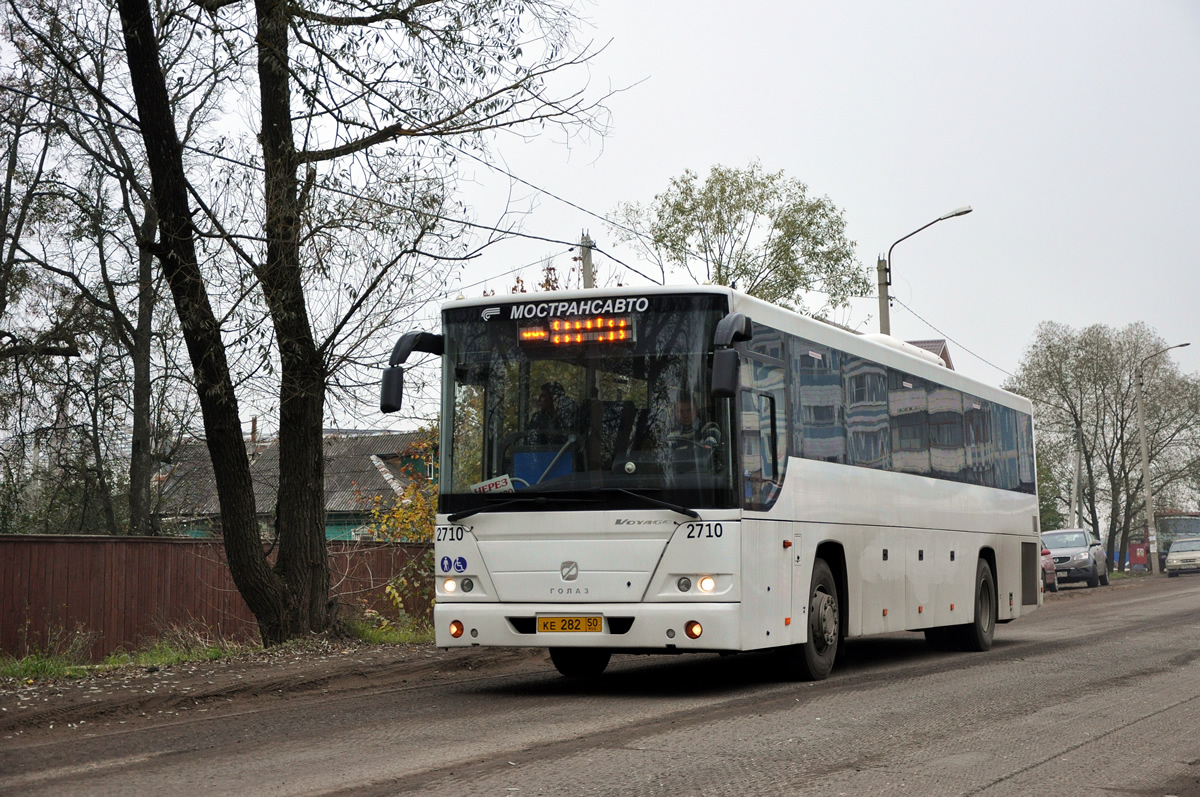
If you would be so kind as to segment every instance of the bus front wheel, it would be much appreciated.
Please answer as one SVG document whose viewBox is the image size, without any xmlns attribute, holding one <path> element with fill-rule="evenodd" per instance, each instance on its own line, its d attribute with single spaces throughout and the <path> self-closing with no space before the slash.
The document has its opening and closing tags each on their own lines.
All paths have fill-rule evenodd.
<svg viewBox="0 0 1200 797">
<path fill-rule="evenodd" d="M 611 657 L 611 652 L 605 650 L 592 648 L 550 648 L 549 652 L 551 660 L 561 675 L 571 678 L 591 678 L 599 676 L 606 669 Z"/>
<path fill-rule="evenodd" d="M 823 680 L 831 671 L 838 653 L 840 640 L 840 614 L 837 589 L 831 569 L 823 559 L 817 558 L 814 562 L 807 610 L 808 622 L 807 640 L 803 644 L 789 646 L 781 650 L 786 674 L 790 677 L 805 680 Z"/>
<path fill-rule="evenodd" d="M 974 622 L 957 627 L 960 646 L 963 650 L 981 652 L 991 649 L 994 636 L 997 604 L 995 583 L 990 566 L 981 558 L 977 565 L 974 599 Z"/>
</svg>

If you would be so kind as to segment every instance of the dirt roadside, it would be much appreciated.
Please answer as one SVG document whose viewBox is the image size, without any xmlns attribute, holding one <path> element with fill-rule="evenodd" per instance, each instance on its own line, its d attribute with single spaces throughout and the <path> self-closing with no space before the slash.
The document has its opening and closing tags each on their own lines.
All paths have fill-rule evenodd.
<svg viewBox="0 0 1200 797">
<path fill-rule="evenodd" d="M 438 649 L 431 644 L 384 646 L 323 638 L 215 662 L 199 662 L 159 668 L 129 667 L 76 679 L 47 682 L 0 681 L 0 739 L 25 738 L 57 729 L 94 730 L 112 725 L 134 726 L 176 721 L 196 713 L 209 714 L 252 710 L 263 701 L 294 700 L 316 695 L 347 694 L 367 689 L 416 687 L 428 682 L 472 679 L 485 669 L 489 675 L 526 672 L 554 672 L 545 649 Z M 1044 605 L 1084 598 L 1092 591 L 1074 584 L 1044 595 Z M 1112 586 L 1099 589 L 1125 589 L 1147 583 L 1147 579 L 1114 579 Z"/>
<path fill-rule="evenodd" d="M 437 649 L 432 644 L 388 646 L 320 639 L 214 662 L 199 662 L 158 668 L 128 667 L 70 680 L 47 682 L 0 681 L 0 739 L 24 738 L 57 729 L 99 729 L 109 725 L 136 726 L 177 720 L 192 714 L 250 710 L 261 701 L 277 701 L 379 688 L 416 686 L 432 681 L 469 679 L 484 668 L 491 674 L 552 669 L 544 649 Z"/>
</svg>

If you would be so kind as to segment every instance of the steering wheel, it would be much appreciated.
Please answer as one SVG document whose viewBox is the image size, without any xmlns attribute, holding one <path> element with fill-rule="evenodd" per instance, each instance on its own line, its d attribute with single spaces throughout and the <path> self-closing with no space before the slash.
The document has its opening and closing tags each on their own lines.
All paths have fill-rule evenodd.
<svg viewBox="0 0 1200 797">
<path fill-rule="evenodd" d="M 698 440 L 691 436 L 680 433 L 672 433 L 667 436 L 667 443 L 673 449 L 681 449 L 685 447 L 689 447 L 697 449 L 701 449 L 705 448 L 702 441 Z"/>
</svg>

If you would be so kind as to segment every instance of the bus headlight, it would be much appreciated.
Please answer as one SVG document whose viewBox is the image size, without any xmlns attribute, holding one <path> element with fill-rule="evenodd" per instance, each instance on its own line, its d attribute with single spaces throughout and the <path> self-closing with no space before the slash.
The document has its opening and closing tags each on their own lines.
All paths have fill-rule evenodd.
<svg viewBox="0 0 1200 797">
<path fill-rule="evenodd" d="M 463 593 L 470 593 L 473 589 L 473 583 L 472 579 L 468 578 L 464 578 L 461 585 Z"/>
<path fill-rule="evenodd" d="M 702 626 L 699 622 L 694 620 L 686 622 L 684 629 L 687 636 L 691 639 L 698 639 L 701 635 L 703 631 Z"/>
<path fill-rule="evenodd" d="M 688 592 L 691 588 L 692 584 L 691 579 L 685 576 L 686 577 L 680 577 L 677 582 L 677 587 L 680 592 Z"/>
<path fill-rule="evenodd" d="M 457 584 L 455 580 L 450 578 L 444 580 L 443 586 L 443 590 L 447 593 L 451 593 L 455 592 L 457 588 Z"/>
<path fill-rule="evenodd" d="M 711 576 L 704 576 L 699 579 L 698 586 L 702 592 L 709 593 L 715 589 L 715 579 Z"/>
</svg>

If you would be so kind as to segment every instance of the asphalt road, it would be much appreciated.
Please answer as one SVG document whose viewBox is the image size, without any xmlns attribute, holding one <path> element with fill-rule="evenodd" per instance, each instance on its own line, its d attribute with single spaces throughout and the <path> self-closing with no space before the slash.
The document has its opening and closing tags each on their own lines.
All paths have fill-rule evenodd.
<svg viewBox="0 0 1200 797">
<path fill-rule="evenodd" d="M 1066 587 L 1035 614 L 998 628 L 994 650 L 981 654 L 931 652 L 917 633 L 850 641 L 846 659 L 824 683 L 799 684 L 776 681 L 769 656 L 620 657 L 599 682 L 562 680 L 540 654 L 500 667 L 458 671 L 438 678 L 391 679 L 338 695 L 312 690 L 281 700 L 233 698 L 213 710 L 146 723 L 114 724 L 71 735 L 37 734 L 0 741 L 0 794 L 185 794 L 692 795 L 1200 795 L 1200 577 L 1158 578 L 1094 589 Z"/>
</svg>

